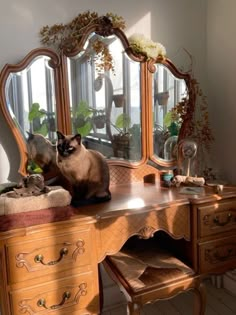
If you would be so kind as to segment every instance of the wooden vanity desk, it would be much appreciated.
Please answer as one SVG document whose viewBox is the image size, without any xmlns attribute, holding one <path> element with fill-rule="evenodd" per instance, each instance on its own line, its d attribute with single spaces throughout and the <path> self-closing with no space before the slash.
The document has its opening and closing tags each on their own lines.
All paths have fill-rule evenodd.
<svg viewBox="0 0 236 315">
<path fill-rule="evenodd" d="M 77 44 L 73 41 L 69 45 L 68 38 L 57 47 L 43 47 L 32 50 L 17 64 L 6 64 L 0 73 L 0 109 L 18 145 L 20 156 L 19 173 L 23 176 L 36 172 L 39 166 L 44 170 L 51 166 L 54 174 L 56 166 L 40 159 L 47 150 L 38 148 L 35 157 L 28 149 L 26 136 L 29 130 L 33 135 L 46 130 L 48 140 L 56 142 L 56 129 L 67 135 L 82 133 L 86 148 L 98 150 L 107 158 L 110 168 L 112 201 L 75 208 L 69 206 L 0 216 L 0 315 L 84 315 L 99 314 L 99 278 L 98 265 L 109 255 L 118 253 L 127 240 L 136 235 L 147 240 L 151 237 L 161 236 L 160 241 L 175 251 L 197 273 L 204 275 L 223 272 L 236 266 L 236 188 L 225 187 L 222 193 L 215 194 L 212 187 L 205 187 L 200 195 L 182 194 L 179 188 L 165 188 L 160 186 L 160 170 L 172 170 L 177 168 L 176 146 L 184 139 L 198 140 L 192 133 L 196 96 L 190 72 L 183 73 L 162 53 L 150 58 L 144 53 L 135 51 L 124 33 L 108 14 L 93 21 L 84 27 Z M 108 51 L 114 63 L 96 64 L 98 53 L 96 47 L 104 47 L 98 54 Z M 33 92 L 41 87 L 46 100 L 32 99 Z M 156 184 L 144 183 L 144 177 L 156 174 Z M 100 115 L 105 127 L 94 125 Z M 191 170 L 191 174 L 202 176 L 197 170 Z M 204 161 L 204 156 L 199 155 L 194 158 Z M 183 115 L 169 115 L 174 113 L 178 114 L 180 109 Z M 36 77 L 40 80 L 33 82 L 32 77 Z M 177 174 L 188 174 L 186 170 Z M 102 66 L 98 72 L 97 65 Z M 22 88 L 27 82 L 27 88 Z"/>
<path fill-rule="evenodd" d="M 184 195 L 179 193 L 179 188 L 161 188 L 159 184 L 145 184 L 141 182 L 112 186 L 112 198 L 110 202 L 76 208 L 69 207 L 47 209 L 38 211 L 10 215 L 1 217 L 0 231 L 0 264 L 1 268 L 0 277 L 1 311 L 3 315 L 34 314 L 56 314 L 61 315 L 84 314 L 99 314 L 99 288 L 98 265 L 107 255 L 117 253 L 131 236 L 136 235 L 148 239 L 157 231 L 163 230 L 175 241 L 180 242 L 180 251 L 185 252 L 187 260 L 196 271 L 202 274 L 218 273 L 236 267 L 236 188 L 227 187 L 220 195 L 213 194 L 211 187 L 205 187 L 203 195 Z"/>
</svg>

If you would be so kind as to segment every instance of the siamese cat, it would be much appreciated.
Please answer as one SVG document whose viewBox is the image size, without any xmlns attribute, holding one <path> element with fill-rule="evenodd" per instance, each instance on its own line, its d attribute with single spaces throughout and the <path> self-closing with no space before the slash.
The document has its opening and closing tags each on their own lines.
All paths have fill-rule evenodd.
<svg viewBox="0 0 236 315">
<path fill-rule="evenodd" d="M 109 188 L 110 178 L 108 165 L 103 155 L 98 151 L 86 149 L 82 142 L 81 135 L 78 134 L 70 136 L 62 134 L 61 132 L 57 131 L 58 140 L 57 143 L 57 164 L 61 172 L 72 185 L 73 189 L 72 204 L 76 206 L 83 204 L 96 203 L 111 200 L 111 195 Z"/>
<path fill-rule="evenodd" d="M 66 179 L 61 173 L 61 172 L 57 165 L 56 158 L 56 145 L 54 145 L 47 139 L 43 135 L 39 134 L 33 134 L 28 132 L 27 147 L 28 155 L 28 159 L 35 162 L 43 171 L 42 175 L 43 175 L 47 185 L 59 185 L 71 192 L 72 192 L 71 186 Z"/>
<path fill-rule="evenodd" d="M 27 147 L 29 160 L 33 161 L 46 173 L 53 170 L 58 169 L 56 161 L 56 145 L 54 145 L 42 135 L 40 134 L 33 134 L 28 132 Z"/>
</svg>

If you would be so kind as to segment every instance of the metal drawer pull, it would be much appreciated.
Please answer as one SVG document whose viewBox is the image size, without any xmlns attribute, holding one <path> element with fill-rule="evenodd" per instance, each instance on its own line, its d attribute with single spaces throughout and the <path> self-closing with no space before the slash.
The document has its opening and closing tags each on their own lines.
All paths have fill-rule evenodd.
<svg viewBox="0 0 236 315">
<path fill-rule="evenodd" d="M 54 265 L 58 263 L 62 260 L 62 258 L 68 254 L 68 249 L 66 248 L 62 248 L 60 251 L 60 256 L 57 260 L 48 262 L 49 263 L 46 263 L 42 260 L 44 260 L 44 256 L 40 254 L 36 255 L 34 259 L 34 260 L 36 263 L 40 263 L 44 265 Z"/>
<path fill-rule="evenodd" d="M 46 309 L 56 309 L 62 306 L 66 301 L 67 300 L 70 298 L 71 294 L 71 293 L 67 291 L 63 293 L 62 300 L 59 304 L 53 305 L 49 307 L 46 306 L 46 300 L 43 298 L 42 298 L 37 301 L 37 305 L 40 307 L 44 307 Z"/>
<path fill-rule="evenodd" d="M 214 257 L 219 261 L 224 261 L 230 258 L 233 254 L 233 249 L 228 249 L 227 253 L 226 255 L 222 255 L 222 257 L 217 251 L 214 255 Z"/>
<path fill-rule="evenodd" d="M 228 224 L 229 223 L 230 223 L 232 216 L 232 215 L 230 212 L 227 217 L 227 220 L 223 222 L 221 222 L 220 223 L 219 216 L 215 216 L 214 221 L 215 224 L 219 226 L 224 226 Z"/>
</svg>

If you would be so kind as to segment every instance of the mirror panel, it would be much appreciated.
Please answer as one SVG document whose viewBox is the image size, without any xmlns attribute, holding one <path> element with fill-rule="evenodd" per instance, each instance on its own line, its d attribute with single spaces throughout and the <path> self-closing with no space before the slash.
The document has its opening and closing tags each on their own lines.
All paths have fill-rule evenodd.
<svg viewBox="0 0 236 315">
<path fill-rule="evenodd" d="M 39 48 L 33 50 L 24 57 L 24 59 L 17 64 L 6 64 L 0 72 L 0 106 L 2 113 L 8 124 L 16 140 L 21 157 L 19 169 L 19 173 L 24 176 L 28 173 L 28 153 L 27 146 L 28 132 L 33 133 L 38 133 L 53 141 L 55 140 L 55 130 L 63 125 L 61 117 L 63 117 L 61 107 L 60 68 L 61 62 L 58 54 L 50 48 Z"/>
<path fill-rule="evenodd" d="M 54 71 L 52 67 L 49 64 L 50 57 L 42 55 L 35 57 L 29 65 L 20 71 L 10 73 L 6 81 L 5 90 L 5 96 L 8 110 L 12 118 L 16 123 L 23 136 L 27 139 L 27 132 L 41 134 L 51 140 L 55 140 L 56 122 L 56 105 L 55 94 L 54 75 Z"/>
<path fill-rule="evenodd" d="M 113 159 L 133 161 L 139 161 L 142 159 L 141 140 L 141 102 L 140 63 L 132 60 L 124 51 L 123 45 L 120 39 L 115 35 L 104 37 L 93 33 L 88 39 L 85 44 L 82 52 L 73 57 L 68 57 L 67 62 L 70 110 L 71 116 L 71 129 L 73 134 L 80 133 L 84 139 L 84 142 L 87 148 L 98 150 L 109 159 Z M 106 44 L 112 56 L 113 63 L 111 69 L 101 69 L 100 64 L 101 60 L 95 56 L 94 51 L 91 46 L 96 40 L 101 41 Z"/>
<path fill-rule="evenodd" d="M 153 93 L 152 97 L 153 127 L 153 151 L 155 156 L 164 163 L 176 160 L 178 136 L 181 128 L 182 122 L 178 114 L 174 111 L 174 107 L 184 98 L 188 97 L 188 90 L 186 80 L 176 75 L 171 69 L 164 64 L 155 64 L 156 70 L 153 76 Z"/>
</svg>

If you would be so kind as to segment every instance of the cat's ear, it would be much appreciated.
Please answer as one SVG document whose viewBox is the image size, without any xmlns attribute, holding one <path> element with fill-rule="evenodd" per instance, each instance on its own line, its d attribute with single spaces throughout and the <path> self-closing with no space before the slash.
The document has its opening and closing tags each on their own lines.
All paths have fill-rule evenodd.
<svg viewBox="0 0 236 315">
<path fill-rule="evenodd" d="M 28 140 L 32 140 L 34 138 L 34 134 L 27 131 L 26 131 L 28 135 Z"/>
<path fill-rule="evenodd" d="M 73 138 L 77 141 L 80 146 L 81 143 L 81 135 L 80 134 L 76 134 Z"/>
<path fill-rule="evenodd" d="M 57 131 L 57 134 L 58 140 L 64 140 L 65 138 L 65 136 L 59 131 Z"/>
</svg>

